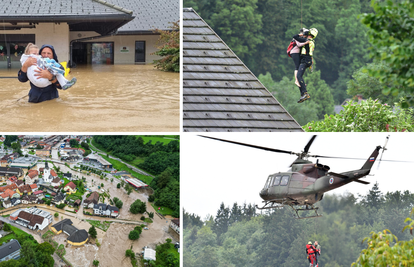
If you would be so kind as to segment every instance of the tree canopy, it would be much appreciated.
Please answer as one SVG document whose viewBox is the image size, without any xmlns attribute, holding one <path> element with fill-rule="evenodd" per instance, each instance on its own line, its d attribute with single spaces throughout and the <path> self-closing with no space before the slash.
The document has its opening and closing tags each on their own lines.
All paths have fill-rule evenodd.
<svg viewBox="0 0 414 267">
<path fill-rule="evenodd" d="M 410 131 L 414 131 L 414 109 L 403 109 L 397 102 L 396 107 L 381 103 L 377 100 L 368 99 L 367 101 L 362 101 L 359 103 L 350 101 L 339 114 L 333 115 L 326 115 L 323 121 L 314 121 L 310 122 L 303 127 L 304 130 L 310 132 L 381 132 L 394 131 L 399 132 Z"/>
<path fill-rule="evenodd" d="M 407 96 L 407 100 L 410 105 L 414 105 L 414 63 L 412 59 L 414 56 L 414 48 L 412 44 L 412 32 L 414 32 L 414 2 L 405 0 L 403 1 L 385 1 L 371 2 L 375 13 L 363 14 L 362 21 L 369 29 L 368 34 L 371 45 L 370 54 L 374 59 L 385 63 L 390 67 L 385 69 L 370 69 L 369 73 L 381 82 L 390 85 L 383 89 L 383 94 L 397 96 L 402 93 Z"/>
<path fill-rule="evenodd" d="M 322 248 L 320 261 L 326 266 L 350 266 L 354 261 L 360 263 L 363 258 L 374 258 L 390 248 L 399 255 L 406 255 L 413 249 L 413 236 L 409 233 L 414 230 L 413 212 L 410 219 L 403 220 L 410 214 L 414 200 L 414 194 L 409 191 L 381 192 L 380 185 L 375 183 L 366 195 L 357 195 L 350 193 L 342 195 L 328 194 L 317 204 L 323 217 L 300 220 L 294 218 L 292 209 L 267 210 L 258 214 L 252 204 L 240 206 L 236 202 L 231 206 L 221 204 L 215 217 L 211 216 L 201 220 L 199 216 L 183 211 L 184 266 L 286 266 L 291 267 L 309 264 L 304 253 L 305 245 L 310 241 L 318 241 Z M 391 243 L 391 237 L 380 240 L 380 230 L 384 237 L 383 229 L 387 229 L 387 234 L 393 233 L 395 237 Z M 363 243 L 364 237 L 378 233 L 370 239 Z M 401 261 L 403 266 L 411 266 L 409 261 Z M 391 261 L 387 261 L 388 265 L 400 266 Z M 375 266 L 371 262 L 363 266 Z M 381 264 L 375 264 L 377 266 L 386 266 Z M 389 245 L 384 241 L 390 240 Z M 367 245 L 374 250 L 367 249 Z M 384 262 L 378 259 L 378 263 Z"/>
</svg>

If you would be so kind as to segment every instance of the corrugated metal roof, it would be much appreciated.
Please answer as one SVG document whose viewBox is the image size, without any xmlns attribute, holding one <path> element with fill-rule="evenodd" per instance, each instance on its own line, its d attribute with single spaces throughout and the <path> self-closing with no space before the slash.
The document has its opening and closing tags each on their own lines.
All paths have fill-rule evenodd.
<svg viewBox="0 0 414 267">
<path fill-rule="evenodd" d="M 183 131 L 188 132 L 244 132 L 303 131 L 299 124 L 292 117 L 224 42 L 192 8 L 185 8 L 183 14 L 183 75 Z"/>
</svg>

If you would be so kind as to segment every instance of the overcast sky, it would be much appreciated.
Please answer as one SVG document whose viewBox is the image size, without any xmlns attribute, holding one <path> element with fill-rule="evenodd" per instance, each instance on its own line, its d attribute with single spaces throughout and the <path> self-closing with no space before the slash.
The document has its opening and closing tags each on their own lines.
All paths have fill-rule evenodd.
<svg viewBox="0 0 414 267">
<path fill-rule="evenodd" d="M 245 202 L 249 203 L 262 204 L 258 193 L 263 187 L 269 174 L 281 171 L 287 171 L 291 163 L 296 159 L 295 155 L 276 153 L 222 142 L 201 137 L 191 133 L 182 133 L 181 138 L 181 205 L 187 212 L 199 214 L 203 220 L 208 213 L 215 216 L 222 201 L 227 206 L 232 206 L 235 201 L 240 205 Z M 388 133 L 319 133 L 309 151 L 313 154 L 328 156 L 353 157 L 367 159 L 371 154 L 377 145 L 383 146 Z M 371 182 L 370 186 L 357 183 L 351 183 L 329 192 L 333 194 L 342 194 L 346 192 L 365 194 L 371 189 L 374 183 L 378 180 L 380 190 L 384 192 L 388 191 L 407 190 L 414 192 L 414 173 L 407 173 L 411 170 L 414 172 L 414 163 L 399 163 L 382 161 L 378 170 L 378 158 L 371 171 L 371 175 L 362 179 Z M 313 134 L 309 133 L 212 133 L 207 135 L 213 137 L 296 152 L 301 152 Z M 390 133 L 390 138 L 382 160 L 396 160 L 413 161 L 414 133 Z M 319 159 L 320 163 L 330 166 L 332 171 L 338 173 L 358 169 L 364 164 L 364 160 Z"/>
</svg>

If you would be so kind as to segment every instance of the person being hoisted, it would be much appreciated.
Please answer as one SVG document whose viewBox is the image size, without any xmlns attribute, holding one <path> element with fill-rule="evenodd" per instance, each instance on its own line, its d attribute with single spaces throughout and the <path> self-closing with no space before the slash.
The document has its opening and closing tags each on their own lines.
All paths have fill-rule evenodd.
<svg viewBox="0 0 414 267">
<path fill-rule="evenodd" d="M 315 266 L 316 262 L 315 254 L 316 250 L 314 246 L 313 246 L 311 241 L 310 240 L 306 246 L 306 252 L 308 256 L 307 257 L 310 263 L 310 266 Z"/>
<path fill-rule="evenodd" d="M 301 97 L 299 101 L 297 102 L 299 103 L 303 102 L 310 98 L 310 96 L 307 91 L 306 89 L 306 85 L 303 78 L 304 73 L 307 68 L 312 66 L 313 58 L 313 54 L 315 46 L 314 39 L 317 35 L 319 31 L 315 28 L 313 28 L 308 31 L 304 32 L 304 36 L 307 36 L 309 43 L 302 47 L 301 54 L 301 63 L 297 74 L 297 78 L 299 82 L 300 87 L 299 88 L 301 93 Z"/>
</svg>

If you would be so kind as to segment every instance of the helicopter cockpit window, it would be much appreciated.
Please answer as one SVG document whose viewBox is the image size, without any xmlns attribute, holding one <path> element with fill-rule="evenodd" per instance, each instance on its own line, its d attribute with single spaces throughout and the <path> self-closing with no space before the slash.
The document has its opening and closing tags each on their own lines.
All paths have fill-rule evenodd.
<svg viewBox="0 0 414 267">
<path fill-rule="evenodd" d="M 265 185 L 265 188 L 269 188 L 272 184 L 273 180 L 273 176 L 271 174 L 268 178 L 268 179 Z"/>
<path fill-rule="evenodd" d="M 274 184 L 272 185 L 277 186 L 280 184 L 281 176 L 279 175 L 277 176 L 275 176 L 274 183 Z"/>
<path fill-rule="evenodd" d="M 287 185 L 289 180 L 289 176 L 287 175 L 283 175 L 285 176 L 282 176 L 280 184 L 281 186 L 285 186 Z"/>
</svg>

